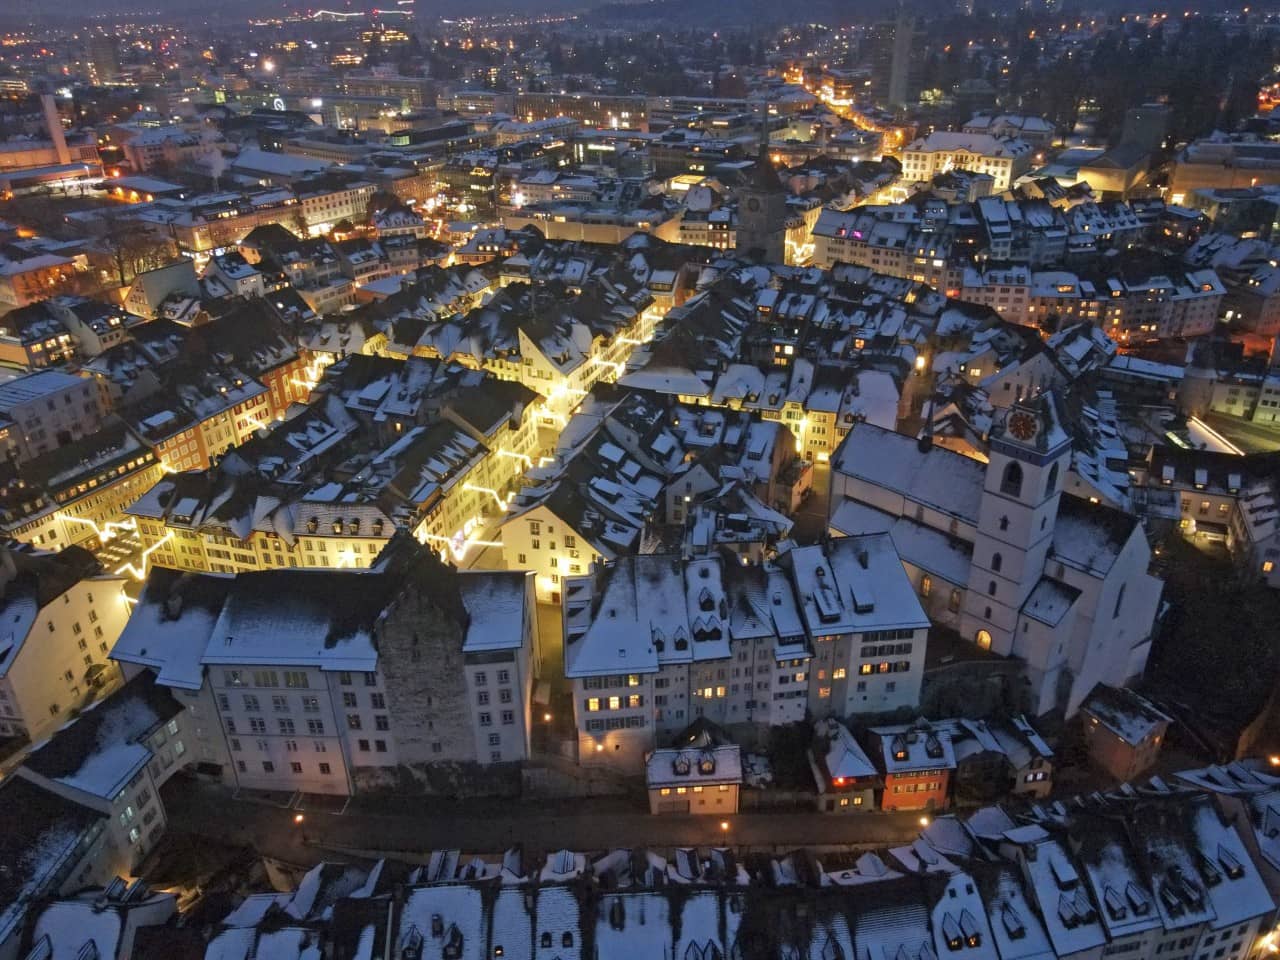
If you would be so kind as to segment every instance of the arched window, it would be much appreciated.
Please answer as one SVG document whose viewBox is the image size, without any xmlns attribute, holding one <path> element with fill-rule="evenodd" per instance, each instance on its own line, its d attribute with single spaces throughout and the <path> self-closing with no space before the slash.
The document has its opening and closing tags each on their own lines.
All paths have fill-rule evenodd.
<svg viewBox="0 0 1280 960">
<path fill-rule="evenodd" d="M 1125 584 L 1122 584 L 1119 589 L 1113 614 L 1113 619 L 1117 618 L 1120 614 L 1125 594 Z"/>
<path fill-rule="evenodd" d="M 573 936 L 571 932 L 565 931 L 562 936 L 562 947 L 567 948 L 571 948 L 573 945 Z"/>
<path fill-rule="evenodd" d="M 1053 494 L 1057 488 L 1059 473 L 1059 463 L 1054 463 L 1051 467 L 1048 474 L 1045 491 L 1046 496 Z"/>
<path fill-rule="evenodd" d="M 544 948 L 550 948 L 552 945 L 552 934 L 548 931 L 543 931 L 540 938 L 540 945 Z"/>
<path fill-rule="evenodd" d="M 977 631 L 975 639 L 976 643 L 981 649 L 990 650 L 992 639 L 991 635 L 986 629 L 981 629 Z"/>
<path fill-rule="evenodd" d="M 928 575 L 923 575 L 921 579 L 920 588 L 920 592 L 923 597 L 927 597 L 930 595 L 932 587 L 932 578 Z"/>
<path fill-rule="evenodd" d="M 1021 494 L 1023 478 L 1023 471 L 1020 464 L 1015 461 L 1010 461 L 1004 469 L 1000 486 L 1001 493 L 1018 498 Z"/>
<path fill-rule="evenodd" d="M 989 596 L 995 596 L 997 591 L 997 583 L 993 580 L 989 582 L 988 590 Z"/>
<path fill-rule="evenodd" d="M 1000 553 L 995 553 L 992 558 L 991 565 L 992 572 L 1000 572 L 1002 568 L 1002 557 Z"/>
<path fill-rule="evenodd" d="M 1006 516 L 1002 516 L 999 521 L 999 529 L 1002 531 L 1007 531 L 1009 526 L 1009 518 Z"/>
</svg>

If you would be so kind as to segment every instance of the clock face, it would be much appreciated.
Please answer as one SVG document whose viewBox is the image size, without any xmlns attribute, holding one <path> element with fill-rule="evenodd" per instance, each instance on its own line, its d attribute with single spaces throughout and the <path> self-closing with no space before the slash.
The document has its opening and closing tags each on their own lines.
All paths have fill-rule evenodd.
<svg viewBox="0 0 1280 960">
<path fill-rule="evenodd" d="M 1029 441 L 1038 433 L 1038 421 L 1032 414 L 1020 411 L 1015 411 L 1009 417 L 1007 423 L 1008 432 L 1015 438 L 1021 441 Z"/>
<path fill-rule="evenodd" d="M 747 206 L 750 211 L 754 212 L 758 212 L 761 206 L 761 202 L 758 198 L 752 197 L 747 200 Z"/>
</svg>

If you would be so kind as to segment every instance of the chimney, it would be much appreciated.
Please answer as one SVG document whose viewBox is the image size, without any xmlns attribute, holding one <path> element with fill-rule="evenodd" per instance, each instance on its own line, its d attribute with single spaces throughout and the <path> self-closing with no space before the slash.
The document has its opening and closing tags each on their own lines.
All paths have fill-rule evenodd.
<svg viewBox="0 0 1280 960">
<path fill-rule="evenodd" d="M 46 124 L 50 138 L 56 151 L 59 165 L 68 165 L 72 161 L 67 147 L 61 121 L 53 95 L 44 93 L 41 98 L 41 102 Z"/>
</svg>

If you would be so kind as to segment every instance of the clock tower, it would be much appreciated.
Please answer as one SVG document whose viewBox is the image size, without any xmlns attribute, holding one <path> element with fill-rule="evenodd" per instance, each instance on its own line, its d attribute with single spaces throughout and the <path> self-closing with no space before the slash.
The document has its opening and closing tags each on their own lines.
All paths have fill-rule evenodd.
<svg viewBox="0 0 1280 960">
<path fill-rule="evenodd" d="M 763 149 L 737 192 L 738 200 L 736 232 L 736 250 L 742 256 L 758 256 L 765 263 L 784 263 L 787 210 L 787 192 L 766 153 Z"/>
<path fill-rule="evenodd" d="M 1006 656 L 1013 652 L 1019 611 L 1044 574 L 1047 556 L 1051 546 L 1061 491 L 1070 463 L 1071 441 L 1052 393 L 1030 397 L 1008 408 L 991 429 L 989 452 L 968 583 L 961 618 L 961 634 L 982 647 Z"/>
</svg>

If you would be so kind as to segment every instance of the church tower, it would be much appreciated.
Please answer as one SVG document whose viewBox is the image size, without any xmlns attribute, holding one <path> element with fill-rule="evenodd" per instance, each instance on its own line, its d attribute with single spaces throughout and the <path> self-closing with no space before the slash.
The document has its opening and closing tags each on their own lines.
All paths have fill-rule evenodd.
<svg viewBox="0 0 1280 960">
<path fill-rule="evenodd" d="M 786 189 L 779 178 L 763 146 L 761 152 L 746 180 L 737 192 L 738 200 L 736 235 L 736 249 L 740 255 L 758 254 L 765 263 L 785 263 L 786 222 L 788 214 Z"/>
<path fill-rule="evenodd" d="M 992 427 L 988 462 L 961 621 L 961 634 L 983 648 L 1006 656 L 1013 652 L 1020 609 L 1045 572 L 1046 559 L 1051 546 L 1063 483 L 1070 465 L 1071 442 L 1052 394 L 1041 394 L 1012 405 Z"/>
</svg>

